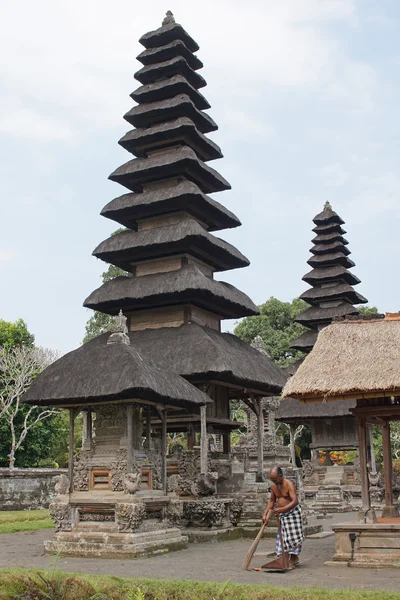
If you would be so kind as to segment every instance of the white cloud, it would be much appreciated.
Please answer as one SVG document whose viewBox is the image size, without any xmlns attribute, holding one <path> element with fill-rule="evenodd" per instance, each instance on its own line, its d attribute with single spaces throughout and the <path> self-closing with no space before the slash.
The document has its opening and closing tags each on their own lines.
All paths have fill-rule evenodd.
<svg viewBox="0 0 400 600">
<path fill-rule="evenodd" d="M 0 118 L 0 132 L 20 138 L 28 138 L 40 142 L 59 141 L 68 142 L 74 139 L 76 135 L 66 122 L 60 119 L 39 114 L 29 109 L 21 108 L 21 109 L 11 112 Z"/>
<path fill-rule="evenodd" d="M 0 248 L 0 264 L 3 263 L 8 263 L 14 260 L 18 257 L 18 253 L 15 249 Z"/>
</svg>

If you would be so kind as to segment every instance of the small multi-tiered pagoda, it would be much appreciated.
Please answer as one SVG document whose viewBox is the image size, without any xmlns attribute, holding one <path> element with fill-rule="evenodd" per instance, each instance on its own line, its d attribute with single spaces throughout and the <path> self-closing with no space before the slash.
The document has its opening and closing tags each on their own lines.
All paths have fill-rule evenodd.
<svg viewBox="0 0 400 600">
<path fill-rule="evenodd" d="M 312 241 L 314 245 L 310 250 L 312 256 L 307 262 L 313 268 L 302 279 L 312 286 L 299 297 L 310 305 L 304 312 L 297 316 L 296 321 L 309 329 L 291 344 L 292 348 L 309 353 L 317 340 L 318 332 L 337 318 L 359 314 L 355 304 L 366 304 L 367 300 L 352 287 L 361 282 L 350 270 L 356 264 L 349 258 L 348 241 L 342 236 L 346 233 L 342 227 L 344 222 L 332 208 L 329 202 L 326 202 L 322 211 L 313 219 L 315 236 Z M 277 418 L 281 421 L 291 424 L 293 429 L 296 425 L 306 423 L 311 425 L 313 442 L 310 447 L 314 449 L 333 450 L 354 449 L 358 446 L 354 419 L 349 411 L 353 406 L 346 402 L 306 405 L 295 399 L 287 399 L 279 408 Z"/>
<path fill-rule="evenodd" d="M 92 252 L 95 256 L 127 271 L 126 275 L 106 282 L 86 299 L 84 306 L 113 315 L 122 309 L 128 318 L 128 328 L 135 347 L 164 368 L 184 376 L 207 391 L 214 401 L 207 411 L 208 431 L 222 436 L 224 453 L 230 450 L 230 431 L 239 425 L 229 418 L 229 399 L 246 397 L 251 402 L 255 395 L 274 395 L 284 382 L 280 370 L 267 358 L 234 336 L 221 333 L 221 320 L 258 314 L 258 309 L 244 293 L 227 283 L 215 279 L 213 274 L 247 266 L 250 262 L 235 247 L 212 234 L 215 230 L 240 226 L 237 217 L 206 194 L 230 189 L 229 183 L 206 163 L 222 157 L 221 149 L 204 134 L 217 130 L 217 125 L 205 110 L 211 107 L 199 90 L 207 84 L 198 71 L 203 65 L 195 53 L 199 46 L 174 19 L 168 12 L 161 28 L 144 35 L 139 42 L 146 48 L 137 58 L 144 65 L 134 76 L 142 85 L 130 95 L 138 104 L 125 115 L 125 120 L 134 127 L 119 142 L 134 158 L 113 172 L 109 178 L 130 190 L 106 205 L 101 214 L 128 228 L 104 241 Z M 200 429 L 200 414 L 186 412 L 168 419 L 169 431 L 187 431 L 189 449 L 196 444 L 196 434 Z M 105 343 L 101 338 L 93 343 Z"/>
</svg>

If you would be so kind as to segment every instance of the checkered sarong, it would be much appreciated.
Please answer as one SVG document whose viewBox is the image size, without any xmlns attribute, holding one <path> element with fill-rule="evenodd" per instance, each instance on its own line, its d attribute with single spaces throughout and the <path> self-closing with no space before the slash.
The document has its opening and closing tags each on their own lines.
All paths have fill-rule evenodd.
<svg viewBox="0 0 400 600">
<path fill-rule="evenodd" d="M 279 516 L 281 528 L 284 551 L 293 554 L 300 554 L 302 544 L 304 540 L 304 535 L 301 509 L 300 505 L 296 505 L 293 509 L 286 513 L 281 513 Z M 282 553 L 282 550 L 279 532 L 276 539 L 276 553 L 279 557 Z"/>
</svg>

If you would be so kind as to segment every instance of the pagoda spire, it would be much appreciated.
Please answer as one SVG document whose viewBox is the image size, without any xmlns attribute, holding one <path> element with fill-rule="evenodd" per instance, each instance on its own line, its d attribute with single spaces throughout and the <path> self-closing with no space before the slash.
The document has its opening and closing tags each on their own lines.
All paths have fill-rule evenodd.
<svg viewBox="0 0 400 600">
<path fill-rule="evenodd" d="M 103 215 L 123 225 L 127 229 L 103 241 L 93 252 L 95 256 L 126 271 L 127 277 L 118 277 L 105 283 L 85 300 L 84 306 L 115 316 L 122 309 L 131 323 L 139 323 L 133 313 L 144 310 L 151 321 L 152 314 L 161 328 L 172 318 L 175 325 L 194 322 L 220 330 L 220 320 L 258 314 L 257 306 L 242 292 L 229 284 L 214 279 L 215 272 L 248 266 L 250 261 L 233 246 L 213 235 L 212 231 L 241 225 L 236 216 L 206 194 L 231 189 L 228 181 L 207 163 L 222 157 L 221 148 L 206 136 L 219 128 L 206 111 L 211 106 L 199 90 L 206 86 L 206 80 L 197 72 L 204 66 L 195 53 L 200 48 L 168 10 L 161 27 L 142 36 L 139 41 L 145 49 L 137 57 L 142 66 L 134 75 L 140 86 L 130 95 L 137 104 L 123 116 L 132 128 L 120 140 L 120 145 L 132 155 L 131 159 L 113 172 L 109 178 L 125 187 L 129 192 L 110 202 L 102 211 Z"/>
<path fill-rule="evenodd" d="M 312 286 L 299 297 L 311 306 L 295 318 L 296 321 L 310 329 L 293 342 L 290 346 L 294 349 L 310 352 L 315 343 L 319 330 L 331 323 L 334 318 L 359 313 L 354 305 L 366 303 L 367 299 L 356 291 L 353 287 L 361 282 L 349 269 L 355 266 L 354 262 L 349 258 L 348 241 L 342 236 L 346 233 L 342 227 L 344 222 L 334 210 L 329 202 L 325 202 L 322 212 L 315 216 L 313 232 L 316 234 L 312 241 L 314 245 L 310 250 L 312 256 L 307 262 L 313 268 L 302 279 Z"/>
</svg>

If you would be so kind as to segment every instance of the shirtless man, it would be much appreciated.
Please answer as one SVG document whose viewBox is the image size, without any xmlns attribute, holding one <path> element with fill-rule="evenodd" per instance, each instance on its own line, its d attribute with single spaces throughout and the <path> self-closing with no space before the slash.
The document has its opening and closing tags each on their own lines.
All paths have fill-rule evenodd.
<svg viewBox="0 0 400 600">
<path fill-rule="evenodd" d="M 284 552 L 289 552 L 290 561 L 292 565 L 297 565 L 299 561 L 299 556 L 304 538 L 301 510 L 298 499 L 295 487 L 292 482 L 285 478 L 281 468 L 277 466 L 271 469 L 269 476 L 272 483 L 270 499 L 267 505 L 262 521 L 265 522 L 269 510 L 274 510 L 275 515 L 279 518 L 284 548 Z M 276 543 L 276 552 L 279 557 L 282 553 L 282 548 L 280 535 L 278 531 Z"/>
</svg>

